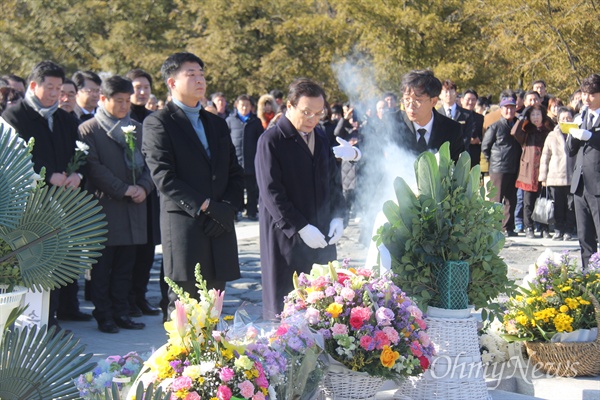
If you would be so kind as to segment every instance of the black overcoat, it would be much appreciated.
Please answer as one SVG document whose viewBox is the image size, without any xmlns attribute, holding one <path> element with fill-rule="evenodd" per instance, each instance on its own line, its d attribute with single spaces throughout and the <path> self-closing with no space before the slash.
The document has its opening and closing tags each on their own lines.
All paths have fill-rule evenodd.
<svg viewBox="0 0 600 400">
<path fill-rule="evenodd" d="M 325 132 L 315 127 L 315 147 L 313 156 L 304 140 L 288 119 L 283 115 L 276 125 L 264 132 L 259 139 L 255 165 L 259 189 L 260 223 L 260 245 L 264 316 L 269 319 L 281 311 L 283 306 L 283 297 L 293 289 L 292 276 L 294 271 L 301 272 L 309 272 L 313 263 L 323 264 L 336 259 L 336 249 L 334 244 L 322 249 L 311 249 L 300 238 L 298 231 L 308 224 L 314 225 L 326 236 L 329 232 L 329 226 L 332 219 L 344 217 L 345 207 L 339 170 Z"/>
<path fill-rule="evenodd" d="M 160 196 L 160 221 L 165 275 L 176 281 L 194 281 L 195 264 L 200 263 L 203 276 L 207 281 L 231 281 L 240 277 L 237 243 L 235 229 L 216 238 L 207 237 L 204 233 L 204 225 L 208 217 L 199 211 L 203 202 L 209 197 L 212 201 L 226 201 L 241 209 L 243 198 L 243 170 L 238 163 L 227 125 L 224 120 L 202 109 L 200 115 L 206 134 L 211 156 L 207 154 L 185 113 L 171 101 L 164 109 L 155 112 L 144 119 L 142 150 Z"/>
</svg>

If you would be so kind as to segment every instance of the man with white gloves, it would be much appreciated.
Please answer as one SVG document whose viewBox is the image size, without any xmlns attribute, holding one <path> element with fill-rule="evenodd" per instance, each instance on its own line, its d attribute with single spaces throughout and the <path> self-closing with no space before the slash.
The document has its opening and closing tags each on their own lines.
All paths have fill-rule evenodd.
<svg viewBox="0 0 600 400">
<path fill-rule="evenodd" d="M 571 157 L 577 156 L 571 186 L 571 192 L 574 196 L 574 200 L 578 235 L 581 251 L 583 269 L 586 270 L 590 258 L 597 250 L 598 243 L 597 239 L 600 234 L 600 168 L 600 108 L 600 74 L 592 74 L 581 83 L 583 107 L 580 117 L 580 127 L 570 129 L 567 139 L 567 146 Z"/>
<path fill-rule="evenodd" d="M 263 298 L 263 315 L 265 319 L 272 319 L 283 310 L 283 298 L 293 289 L 293 272 L 309 272 L 314 263 L 323 264 L 336 259 L 336 244 L 342 236 L 344 228 L 343 219 L 346 210 L 342 189 L 340 173 L 335 160 L 336 154 L 341 158 L 360 159 L 360 152 L 347 143 L 342 142 L 332 150 L 327 137 L 317 124 L 325 112 L 325 93 L 319 85 L 309 79 L 298 79 L 291 84 L 289 89 L 286 114 L 279 119 L 276 125 L 264 132 L 259 139 L 255 161 L 256 176 L 259 189 L 259 202 L 260 246 Z"/>
</svg>

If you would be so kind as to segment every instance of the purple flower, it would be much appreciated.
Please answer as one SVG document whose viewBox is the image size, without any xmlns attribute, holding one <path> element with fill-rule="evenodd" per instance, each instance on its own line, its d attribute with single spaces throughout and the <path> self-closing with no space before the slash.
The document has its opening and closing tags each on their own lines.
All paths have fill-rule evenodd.
<svg viewBox="0 0 600 400">
<path fill-rule="evenodd" d="M 378 324 L 382 326 L 386 326 L 391 325 L 391 322 L 394 318 L 394 313 L 393 311 L 389 309 L 384 307 L 380 307 L 376 312 L 376 317 Z"/>
</svg>

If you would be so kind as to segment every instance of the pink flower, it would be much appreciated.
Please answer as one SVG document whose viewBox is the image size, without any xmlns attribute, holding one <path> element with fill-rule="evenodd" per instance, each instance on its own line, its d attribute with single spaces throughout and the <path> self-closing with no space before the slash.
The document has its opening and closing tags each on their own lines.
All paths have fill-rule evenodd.
<svg viewBox="0 0 600 400">
<path fill-rule="evenodd" d="M 228 382 L 233 378 L 235 374 L 233 370 L 227 367 L 224 367 L 220 370 L 219 375 L 220 379 L 224 382 Z"/>
<path fill-rule="evenodd" d="M 350 318 L 350 322 L 351 326 L 355 329 L 359 329 L 363 326 L 364 322 L 368 320 L 371 316 L 371 312 L 369 308 L 363 307 L 356 307 L 351 310 Z"/>
<path fill-rule="evenodd" d="M 310 293 L 309 293 L 306 300 L 309 303 L 315 303 L 319 300 L 323 299 L 325 296 L 325 294 L 321 291 L 314 291 Z"/>
<path fill-rule="evenodd" d="M 346 335 L 348 332 L 348 328 L 346 325 L 338 323 L 335 323 L 333 327 L 331 329 L 333 335 Z"/>
<path fill-rule="evenodd" d="M 245 398 L 248 399 L 252 397 L 254 393 L 254 385 L 249 381 L 248 380 L 244 380 L 244 381 L 237 385 L 240 390 L 240 394 Z"/>
<path fill-rule="evenodd" d="M 186 332 L 185 326 L 187 322 L 187 316 L 184 305 L 185 304 L 178 300 L 175 303 L 175 318 L 174 323 L 177 330 L 180 336 L 183 337 L 185 336 Z"/>
<path fill-rule="evenodd" d="M 341 290 L 340 295 L 347 301 L 351 301 L 355 297 L 355 293 L 352 289 L 345 287 Z"/>
<path fill-rule="evenodd" d="M 375 335 L 375 346 L 378 350 L 382 350 L 385 346 L 389 346 L 390 344 L 390 340 L 389 340 L 387 335 L 382 331 L 378 331 Z"/>
<path fill-rule="evenodd" d="M 200 395 L 196 392 L 195 391 L 193 392 L 188 393 L 184 399 L 185 400 L 201 400 L 201 399 Z"/>
<path fill-rule="evenodd" d="M 391 322 L 394 318 L 394 313 L 393 311 L 389 309 L 384 307 L 381 307 L 377 309 L 376 314 L 376 319 L 378 323 L 378 325 L 382 326 L 386 326 L 391 325 Z"/>
<path fill-rule="evenodd" d="M 424 347 L 428 347 L 431 344 L 430 339 L 427 333 L 423 331 L 421 331 L 418 333 L 419 339 Z"/>
<path fill-rule="evenodd" d="M 175 379 L 172 384 L 172 390 L 177 391 L 185 389 L 189 389 L 192 385 L 192 383 L 193 383 L 191 378 L 187 376 L 180 376 Z"/>
<path fill-rule="evenodd" d="M 374 346 L 373 345 L 373 338 L 369 336 L 366 335 L 360 338 L 360 345 L 363 349 L 368 351 L 373 350 Z"/>
<path fill-rule="evenodd" d="M 210 311 L 210 316 L 215 319 L 220 317 L 219 316 L 221 315 L 224 299 L 225 292 L 215 289 L 211 289 L 209 293 L 214 299 L 215 299 L 212 307 Z"/>
<path fill-rule="evenodd" d="M 221 342 L 222 338 L 222 332 L 216 330 L 212 332 L 212 336 L 215 340 L 217 342 Z"/>
<path fill-rule="evenodd" d="M 217 391 L 217 396 L 218 400 L 229 400 L 232 396 L 232 392 L 230 388 L 224 385 L 220 385 Z"/>
<path fill-rule="evenodd" d="M 425 321 L 421 319 L 416 319 L 415 321 L 420 328 L 420 329 L 424 329 L 423 330 L 427 328 L 426 325 Z"/>
<path fill-rule="evenodd" d="M 418 341 L 417 342 L 416 340 L 411 343 L 410 348 L 411 351 L 415 357 L 420 357 L 423 355 L 421 346 Z"/>
<path fill-rule="evenodd" d="M 351 316 L 349 321 L 351 326 L 356 330 L 360 329 L 363 325 L 363 319 L 358 316 Z"/>
<path fill-rule="evenodd" d="M 344 282 L 351 278 L 350 277 L 350 276 L 342 272 L 337 272 L 338 277 L 338 281 L 340 284 L 344 284 Z"/>
<path fill-rule="evenodd" d="M 255 380 L 256 385 L 261 388 L 268 388 L 269 384 L 268 380 L 266 378 L 262 364 L 256 362 L 254 366 L 258 370 L 259 374 L 259 375 Z"/>
<path fill-rule="evenodd" d="M 372 275 L 373 271 L 365 268 L 359 268 L 356 270 L 356 274 L 363 277 L 370 278 Z"/>
<path fill-rule="evenodd" d="M 320 315 L 318 310 L 312 307 L 310 307 L 306 309 L 305 317 L 309 324 L 317 324 L 320 320 Z"/>
<path fill-rule="evenodd" d="M 414 317 L 418 319 L 421 319 L 422 317 L 422 312 L 417 306 L 413 305 L 409 306 L 408 306 L 406 310 Z"/>
<path fill-rule="evenodd" d="M 259 391 L 252 397 L 252 400 L 264 400 L 266 399 L 264 394 L 263 393 Z"/>
<path fill-rule="evenodd" d="M 282 336 L 286 334 L 289 329 L 289 326 L 285 324 L 281 324 L 277 330 L 275 334 L 277 336 Z"/>
<path fill-rule="evenodd" d="M 399 340 L 399 335 L 397 331 L 394 328 L 390 327 L 384 327 L 382 331 L 384 332 L 387 337 L 393 344 L 397 344 Z"/>
<path fill-rule="evenodd" d="M 320 276 L 311 282 L 311 287 L 315 288 L 319 288 L 323 287 L 327 285 L 327 280 L 324 276 Z"/>
</svg>

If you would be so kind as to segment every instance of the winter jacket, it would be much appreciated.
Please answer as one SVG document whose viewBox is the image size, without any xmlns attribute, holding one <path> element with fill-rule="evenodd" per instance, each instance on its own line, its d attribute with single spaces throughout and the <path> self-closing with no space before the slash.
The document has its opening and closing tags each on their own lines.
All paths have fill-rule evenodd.
<svg viewBox="0 0 600 400">
<path fill-rule="evenodd" d="M 522 154 L 520 158 L 519 173 L 517 178 L 516 187 L 531 192 L 537 192 L 539 184 L 539 174 L 541 154 L 543 146 L 549 131 L 547 127 L 543 126 L 539 129 L 531 123 L 525 124 L 525 120 L 520 120 L 513 128 L 511 132 L 515 139 L 523 148 Z"/>
<path fill-rule="evenodd" d="M 519 166 L 519 159 L 521 155 L 521 147 L 511 134 L 511 122 L 516 121 L 516 118 L 512 121 L 502 118 L 491 125 L 486 132 L 482 144 L 482 152 L 489 163 L 489 173 L 517 173 Z"/>
<path fill-rule="evenodd" d="M 239 164 L 244 168 L 244 175 L 255 175 L 254 160 L 256 153 L 258 139 L 264 130 L 261 121 L 252 113 L 245 123 L 238 117 L 237 112 L 233 111 L 226 119 L 227 124 L 229 127 L 232 141 L 234 145 Z"/>
<path fill-rule="evenodd" d="M 540 165 L 539 181 L 546 182 L 546 186 L 567 186 L 571 184 L 573 170 L 568 153 L 566 142 L 566 135 L 562 133 L 559 126 L 556 126 L 554 130 L 549 133 L 544 145 L 541 158 Z"/>
</svg>

